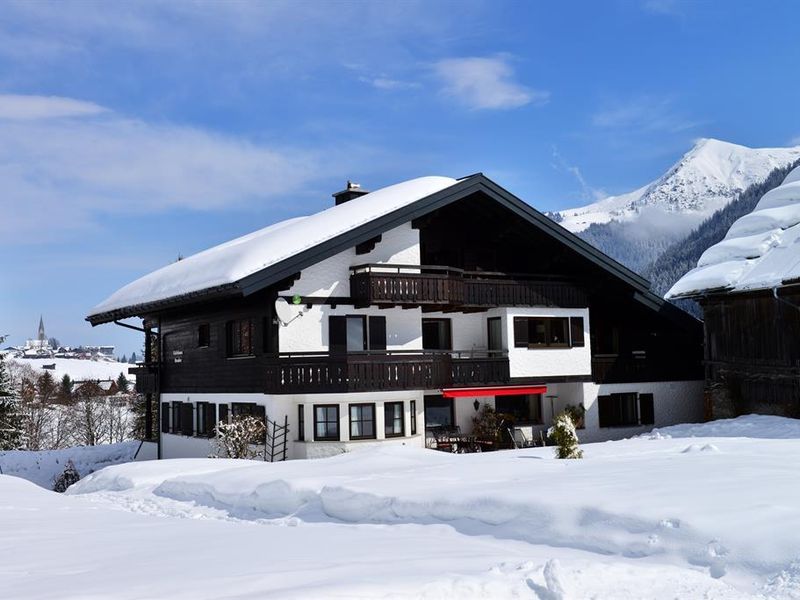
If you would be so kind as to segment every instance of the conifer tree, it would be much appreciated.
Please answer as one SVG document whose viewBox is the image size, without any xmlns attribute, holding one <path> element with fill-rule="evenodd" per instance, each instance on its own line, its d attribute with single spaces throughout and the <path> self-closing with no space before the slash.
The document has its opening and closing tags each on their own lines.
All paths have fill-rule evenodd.
<svg viewBox="0 0 800 600">
<path fill-rule="evenodd" d="M 125 376 L 121 371 L 116 381 L 117 387 L 119 392 L 124 393 L 128 393 L 130 384 L 129 381 Z"/>
<path fill-rule="evenodd" d="M 553 419 L 553 425 L 548 431 L 548 436 L 556 446 L 555 452 L 558 459 L 578 459 L 583 457 L 583 453 L 578 446 L 579 442 L 575 425 L 568 411 L 562 411 Z"/>
<path fill-rule="evenodd" d="M 0 352 L 0 450 L 13 450 L 22 448 L 24 444 L 24 426 L 22 414 L 19 409 L 18 400 L 13 393 L 10 377 L 4 361 L 5 355 Z"/>
</svg>

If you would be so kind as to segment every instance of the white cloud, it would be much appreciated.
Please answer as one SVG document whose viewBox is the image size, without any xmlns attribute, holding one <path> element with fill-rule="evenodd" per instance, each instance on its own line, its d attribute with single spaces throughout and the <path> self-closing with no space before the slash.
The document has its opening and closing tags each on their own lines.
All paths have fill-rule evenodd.
<svg viewBox="0 0 800 600">
<path fill-rule="evenodd" d="M 381 75 L 383 76 L 371 77 L 363 76 L 359 77 L 359 81 L 366 83 L 380 90 L 402 90 L 415 89 L 421 87 L 420 83 L 412 81 L 405 81 L 395 79 Z"/>
<path fill-rule="evenodd" d="M 94 115 L 106 112 L 105 108 L 93 103 L 68 98 L 52 96 L 34 96 L 26 95 L 0 94 L 0 119 L 19 120 L 31 120 L 66 117 Z"/>
<path fill-rule="evenodd" d="M 545 103 L 549 98 L 549 92 L 533 90 L 516 81 L 514 71 L 505 56 L 496 57 L 473 57 L 444 59 L 434 64 L 434 71 L 441 81 L 443 94 L 454 98 L 470 109 L 507 109 L 516 108 L 532 103 Z"/>
<path fill-rule="evenodd" d="M 789 146 L 800 146 L 800 135 L 799 135 L 790 139 L 788 143 Z"/>
<path fill-rule="evenodd" d="M 48 238 L 77 228 L 91 227 L 100 214 L 144 214 L 179 208 L 203 210 L 245 206 L 249 203 L 273 201 L 290 190 L 297 195 L 307 191 L 311 183 L 341 170 L 344 155 L 284 147 L 279 151 L 266 145 L 187 126 L 164 123 L 151 123 L 126 117 L 99 107 L 94 112 L 53 119 L 53 111 L 40 110 L 41 117 L 3 121 L 0 135 L 0 239 L 36 241 L 41 236 Z M 35 96 L 28 99 L 35 105 L 41 99 Z M 79 105 L 97 106 L 75 101 L 74 109 Z"/>
</svg>

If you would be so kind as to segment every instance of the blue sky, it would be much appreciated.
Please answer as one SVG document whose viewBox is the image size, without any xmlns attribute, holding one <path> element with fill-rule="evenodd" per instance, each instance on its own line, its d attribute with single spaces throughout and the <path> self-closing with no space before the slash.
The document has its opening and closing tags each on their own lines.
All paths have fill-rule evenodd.
<svg viewBox="0 0 800 600">
<path fill-rule="evenodd" d="M 658 176 L 700 137 L 714 137 L 750 146 L 800 145 L 797 72 L 799 3 L 789 1 L 725 2 L 667 0 L 516 2 L 217 2 L 4 2 L 0 8 L 0 277 L 0 330 L 15 344 L 34 334 L 41 312 L 50 333 L 65 343 L 114 343 L 127 355 L 141 346 L 138 336 L 113 325 L 93 329 L 82 320 L 90 308 L 123 284 L 170 261 L 284 218 L 323 209 L 348 178 L 371 188 L 426 174 L 461 176 L 481 170 L 540 210 L 566 208 L 637 188 Z"/>
</svg>

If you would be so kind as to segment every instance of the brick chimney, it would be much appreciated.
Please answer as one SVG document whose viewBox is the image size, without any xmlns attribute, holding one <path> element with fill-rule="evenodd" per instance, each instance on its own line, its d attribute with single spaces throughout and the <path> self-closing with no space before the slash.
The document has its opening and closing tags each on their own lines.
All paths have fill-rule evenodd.
<svg viewBox="0 0 800 600">
<path fill-rule="evenodd" d="M 369 193 L 368 190 L 363 190 L 358 183 L 354 183 L 348 180 L 344 190 L 332 194 L 335 200 L 335 205 L 339 205 Z"/>
</svg>

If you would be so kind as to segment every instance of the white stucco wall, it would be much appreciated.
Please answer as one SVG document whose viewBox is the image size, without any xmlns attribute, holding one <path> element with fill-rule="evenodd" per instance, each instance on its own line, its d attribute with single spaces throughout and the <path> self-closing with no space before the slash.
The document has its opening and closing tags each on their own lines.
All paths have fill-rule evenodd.
<svg viewBox="0 0 800 600">
<path fill-rule="evenodd" d="M 591 375 L 590 321 L 588 309 L 532 308 L 516 308 L 500 309 L 503 320 L 504 344 L 508 348 L 511 377 L 534 377 Z M 514 348 L 513 317 L 584 317 L 584 337 L 585 343 L 584 347 L 562 348 Z"/>
<path fill-rule="evenodd" d="M 301 275 L 286 295 L 317 296 L 349 296 L 349 268 L 360 264 L 375 263 L 386 263 L 406 265 L 420 265 L 419 231 L 413 228 L 409 222 L 382 234 L 382 239 L 371 252 L 358 256 L 353 247 L 303 270 Z"/>
</svg>

